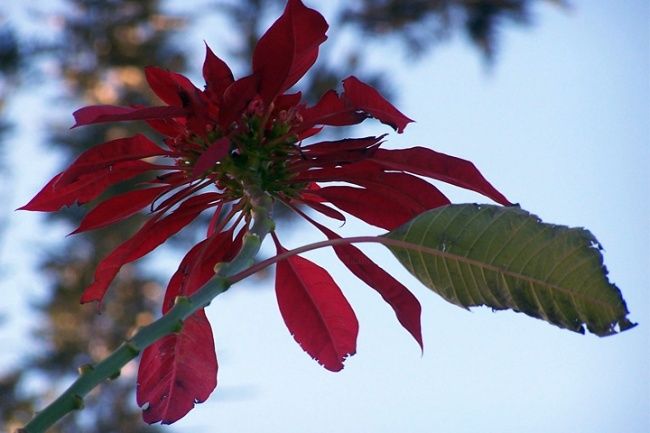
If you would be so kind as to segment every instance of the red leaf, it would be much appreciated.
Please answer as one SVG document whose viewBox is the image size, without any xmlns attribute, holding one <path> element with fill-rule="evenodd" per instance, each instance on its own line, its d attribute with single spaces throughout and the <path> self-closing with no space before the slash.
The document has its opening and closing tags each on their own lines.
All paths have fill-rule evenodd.
<svg viewBox="0 0 650 433">
<path fill-rule="evenodd" d="M 162 310 L 164 314 L 172 307 L 177 296 L 189 296 L 205 284 L 215 275 L 214 266 L 218 263 L 231 260 L 239 250 L 243 236 L 247 230 L 241 230 L 236 239 L 232 240 L 233 228 L 224 232 L 217 233 L 195 245 L 186 255 L 181 262 L 178 269 L 171 278 L 165 294 Z"/>
<path fill-rule="evenodd" d="M 159 184 L 172 185 L 176 187 L 190 182 L 187 177 L 186 173 L 182 171 L 171 171 L 158 175 L 151 183 Z"/>
<path fill-rule="evenodd" d="M 25 210 L 50 212 L 59 210 L 62 206 L 69 206 L 74 203 L 83 204 L 97 197 L 109 187 L 115 184 L 156 168 L 154 165 L 141 161 L 126 161 L 100 169 L 90 174 L 83 175 L 73 182 L 63 186 L 57 185 L 63 173 L 60 173 L 48 182 L 39 193 L 35 195 L 29 203 L 19 209 Z"/>
<path fill-rule="evenodd" d="M 164 199 L 161 203 L 156 204 L 152 211 L 156 212 L 165 212 L 183 200 L 193 195 L 197 190 L 191 186 L 191 180 L 188 182 L 186 177 L 184 182 L 182 183 L 187 186 L 184 188 L 180 188 L 172 194 Z"/>
<path fill-rule="evenodd" d="M 218 367 L 212 331 L 203 308 L 185 320 L 181 331 L 164 337 L 145 349 L 141 357 L 138 374 L 136 395 L 138 406 L 147 406 L 143 411 L 143 418 L 145 422 L 152 424 L 160 421 L 164 424 L 171 424 L 185 416 L 196 404 L 206 400 L 217 385 L 217 371 Z"/>
<path fill-rule="evenodd" d="M 439 180 L 478 192 L 500 204 L 511 205 L 509 201 L 488 182 L 471 162 L 422 147 L 414 147 L 409 149 L 391 150 L 379 149 L 371 159 L 385 167 L 397 170 L 405 171 Z"/>
<path fill-rule="evenodd" d="M 307 130 L 316 125 L 344 126 L 357 124 L 363 121 L 367 116 L 358 112 L 354 107 L 347 105 L 343 99 L 333 90 L 328 90 L 321 98 L 315 106 L 311 107 L 303 108 L 300 113 L 303 118 L 303 122 L 297 130 L 302 131 Z"/>
<path fill-rule="evenodd" d="M 153 156 L 170 154 L 169 152 L 161 148 L 146 137 L 140 134 L 131 137 L 127 137 L 113 140 L 94 146 L 81 154 L 64 172 L 58 182 L 58 187 L 68 184 L 76 180 L 79 176 L 95 172 L 116 163 L 131 160 L 136 160 Z"/>
<path fill-rule="evenodd" d="M 397 318 L 402 325 L 414 338 L 422 349 L 423 345 L 421 330 L 421 306 L 416 297 L 403 285 L 377 265 L 357 248 L 350 244 L 341 244 L 333 246 L 337 256 L 352 273 L 379 293 L 395 312 Z M 341 237 L 328 228 L 305 216 L 314 225 L 326 235 L 329 240 L 337 239 Z"/>
<path fill-rule="evenodd" d="M 180 74 L 162 69 L 154 66 L 145 67 L 145 73 L 146 79 L 150 87 L 161 100 L 169 105 L 179 107 L 185 106 L 182 94 L 189 95 L 193 95 L 199 91 L 188 78 Z"/>
<path fill-rule="evenodd" d="M 337 285 L 325 269 L 299 256 L 292 256 L 277 263 L 275 288 L 280 312 L 290 332 L 305 351 L 327 369 L 331 371 L 339 371 L 344 368 L 343 361 L 356 352 L 356 340 L 358 332 L 358 323 L 354 312 Z M 287 251 L 275 241 L 279 253 Z"/>
<path fill-rule="evenodd" d="M 393 229 L 407 222 L 414 217 L 425 210 L 417 210 L 418 203 L 397 193 L 392 192 L 387 188 L 376 187 L 371 189 L 342 186 L 329 186 L 314 193 L 319 195 L 342 210 L 351 214 L 367 223 L 389 230 Z"/>
<path fill-rule="evenodd" d="M 297 93 L 285 94 L 277 96 L 274 102 L 274 109 L 277 113 L 282 110 L 289 110 L 297 106 L 300 102 L 302 98 L 302 92 L 295 92 Z"/>
<path fill-rule="evenodd" d="M 371 147 L 358 149 L 344 150 L 314 157 L 315 158 L 294 159 L 290 165 L 290 166 L 293 171 L 304 172 L 308 169 L 319 168 L 333 168 L 339 166 L 351 164 L 366 160 L 371 157 L 381 144 L 380 142 Z"/>
<path fill-rule="evenodd" d="M 146 206 L 152 203 L 155 198 L 169 190 L 170 186 L 164 186 L 130 191 L 108 199 L 99 204 L 86 215 L 81 222 L 78 228 L 70 234 L 73 234 L 103 227 L 127 218 L 136 213 Z"/>
<path fill-rule="evenodd" d="M 368 149 L 373 147 L 380 142 L 387 135 L 385 134 L 378 137 L 372 136 L 361 138 L 349 139 L 351 138 L 334 141 L 325 141 L 312 144 L 301 148 L 304 155 L 308 157 L 337 154 L 337 153 L 342 152 Z"/>
<path fill-rule="evenodd" d="M 321 203 L 325 200 L 321 197 L 309 191 L 317 191 L 321 189 L 319 185 L 313 182 L 310 182 L 305 189 L 300 193 L 300 197 L 294 200 L 295 202 L 304 204 L 321 213 L 331 218 L 344 222 L 346 221 L 345 216 L 335 209 L 334 209 Z"/>
<path fill-rule="evenodd" d="M 328 24 L 319 12 L 308 8 L 299 0 L 289 0 L 283 13 L 259 40 L 253 54 L 253 72 L 260 77 L 258 92 L 264 101 L 268 104 L 278 95 L 282 93 L 295 84 L 315 62 L 318 55 L 319 45 L 327 39 L 325 34 L 328 28 Z"/>
<path fill-rule="evenodd" d="M 394 128 L 398 133 L 402 133 L 407 124 L 414 121 L 407 117 L 398 110 L 372 87 L 362 82 L 352 75 L 343 81 L 344 93 L 343 97 L 356 109 L 364 112 L 384 123 Z"/>
<path fill-rule="evenodd" d="M 206 55 L 202 70 L 206 85 L 206 91 L 214 98 L 218 101 L 220 101 L 226 88 L 234 82 L 233 74 L 227 64 L 213 53 L 213 52 L 206 43 Z"/>
<path fill-rule="evenodd" d="M 298 141 L 306 140 L 306 139 L 318 134 L 322 131 L 323 127 L 311 127 L 307 129 L 301 128 L 296 128 L 295 131 L 297 134 Z"/>
<path fill-rule="evenodd" d="M 316 211 L 324 215 L 329 217 L 340 221 L 345 222 L 346 220 L 345 216 L 338 211 L 315 200 L 313 200 L 308 196 L 302 195 L 299 201 L 300 202 L 310 207 Z"/>
<path fill-rule="evenodd" d="M 120 121 L 148 120 L 153 119 L 164 119 L 185 116 L 187 113 L 185 109 L 180 107 L 167 106 L 145 107 L 137 108 L 106 105 L 95 105 L 81 108 L 73 113 L 76 122 L 73 128 L 84 125 L 107 122 Z"/>
<path fill-rule="evenodd" d="M 124 264 L 137 260 L 152 251 L 192 221 L 204 210 L 210 206 L 210 202 L 221 195 L 215 193 L 205 193 L 186 200 L 174 211 L 162 219 L 152 218 L 134 235 L 115 249 L 97 265 L 93 283 L 84 290 L 81 299 L 82 304 L 93 301 L 100 302 L 107 291 L 108 287 Z"/>
<path fill-rule="evenodd" d="M 344 181 L 354 183 L 358 183 L 362 181 L 373 181 L 380 182 L 385 179 L 386 175 L 395 174 L 393 173 L 385 173 L 382 166 L 373 162 L 364 161 L 360 161 L 356 163 L 344 165 L 339 167 L 329 167 L 314 169 L 302 172 L 293 179 L 300 182 L 323 182 Z"/>
<path fill-rule="evenodd" d="M 214 167 L 217 162 L 227 155 L 230 149 L 230 141 L 228 137 L 223 137 L 211 144 L 199 157 L 193 167 L 193 174 L 194 178 L 198 178 L 206 172 Z"/>
<path fill-rule="evenodd" d="M 185 131 L 185 125 L 183 122 L 179 122 L 179 119 L 171 118 L 164 119 L 150 119 L 146 121 L 154 130 L 165 136 L 170 137 L 175 137 L 184 133 Z"/>
<path fill-rule="evenodd" d="M 242 113 L 247 107 L 250 101 L 255 97 L 257 90 L 258 77 L 254 74 L 239 79 L 235 81 L 224 91 L 219 122 L 222 128 L 227 129 L 234 121 L 238 120 Z"/>
<path fill-rule="evenodd" d="M 386 195 L 386 199 L 412 212 L 413 217 L 427 210 L 450 204 L 449 200 L 436 187 L 421 179 L 406 173 L 384 172 L 382 166 L 368 160 L 335 168 L 326 168 L 304 172 L 294 180 L 301 181 L 307 181 L 326 182 L 341 181 L 353 183 Z"/>
<path fill-rule="evenodd" d="M 365 160 L 371 157 L 381 144 L 383 136 L 377 137 L 368 137 L 356 139 L 346 139 L 335 141 L 328 141 L 316 143 L 301 149 L 300 158 L 295 158 L 291 164 L 291 168 L 295 171 L 301 171 L 305 172 L 307 169 L 319 167 L 332 167 L 349 164 Z"/>
</svg>

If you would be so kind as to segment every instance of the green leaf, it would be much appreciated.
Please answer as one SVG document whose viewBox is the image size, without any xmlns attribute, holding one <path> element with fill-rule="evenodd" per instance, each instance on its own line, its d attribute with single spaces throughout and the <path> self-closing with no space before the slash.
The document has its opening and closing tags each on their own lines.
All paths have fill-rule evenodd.
<svg viewBox="0 0 650 433">
<path fill-rule="evenodd" d="M 557 326 L 584 333 L 584 324 L 591 333 L 604 336 L 636 326 L 626 318 L 628 311 L 619 289 L 609 282 L 598 242 L 588 230 L 542 223 L 539 218 L 517 207 L 504 207 L 489 205 L 463 204 L 445 206 L 425 212 L 402 226 L 384 235 L 389 241 L 385 243 L 402 264 L 425 285 L 448 301 L 464 308 L 484 305 L 496 310 L 509 309 L 542 319 Z"/>
</svg>

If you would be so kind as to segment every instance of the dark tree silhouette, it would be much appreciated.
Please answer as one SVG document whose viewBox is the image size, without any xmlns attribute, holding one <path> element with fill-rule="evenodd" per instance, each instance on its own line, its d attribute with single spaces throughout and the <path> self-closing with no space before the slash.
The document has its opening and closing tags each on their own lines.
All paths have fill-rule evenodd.
<svg viewBox="0 0 650 433">
<path fill-rule="evenodd" d="M 475 46 L 489 59 L 493 57 L 497 48 L 500 27 L 506 24 L 530 25 L 533 5 L 542 2 L 533 0 L 413 0 L 409 1 L 391 0 L 364 0 L 352 6 L 346 7 L 342 13 L 342 21 L 358 26 L 368 35 L 375 37 L 390 35 L 398 38 L 404 43 L 407 53 L 420 55 L 437 43 L 444 41 L 456 32 L 464 33 Z M 564 0 L 547 0 L 549 4 L 565 5 Z"/>
</svg>

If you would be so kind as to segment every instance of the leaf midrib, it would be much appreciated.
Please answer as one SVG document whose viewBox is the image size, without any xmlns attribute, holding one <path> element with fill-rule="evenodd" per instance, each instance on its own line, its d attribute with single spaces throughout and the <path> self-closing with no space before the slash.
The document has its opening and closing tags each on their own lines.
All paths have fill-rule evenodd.
<svg viewBox="0 0 650 433">
<path fill-rule="evenodd" d="M 613 312 L 613 307 L 606 302 L 597 298 L 590 297 L 583 293 L 576 292 L 556 284 L 547 282 L 537 278 L 522 274 L 517 272 L 509 271 L 493 264 L 489 264 L 457 254 L 446 252 L 440 250 L 409 242 L 403 239 L 391 238 L 383 236 L 385 240 L 381 242 L 388 245 L 392 244 L 396 247 L 415 251 L 421 254 L 427 254 L 439 257 L 446 260 L 456 261 L 480 268 L 486 270 L 496 272 L 528 283 L 535 284 L 553 289 L 572 297 L 577 297 L 591 303 L 594 303 Z"/>
</svg>

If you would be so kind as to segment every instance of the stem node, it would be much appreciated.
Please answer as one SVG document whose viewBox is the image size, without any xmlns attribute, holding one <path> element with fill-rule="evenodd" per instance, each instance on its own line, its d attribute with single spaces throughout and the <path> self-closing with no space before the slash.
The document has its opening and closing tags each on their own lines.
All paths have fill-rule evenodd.
<svg viewBox="0 0 650 433">
<path fill-rule="evenodd" d="M 72 397 L 72 404 L 73 410 L 79 410 L 83 409 L 85 405 L 83 397 L 75 393 Z"/>
<path fill-rule="evenodd" d="M 180 319 L 176 321 L 176 323 L 172 328 L 172 332 L 175 333 L 179 333 L 182 331 L 184 324 L 183 320 Z"/>
<path fill-rule="evenodd" d="M 78 373 L 81 377 L 82 376 L 91 372 L 94 370 L 94 366 L 91 364 L 82 364 L 78 369 Z"/>
<path fill-rule="evenodd" d="M 128 341 L 124 343 L 124 345 L 129 353 L 133 358 L 137 356 L 140 352 L 140 349 L 134 344 L 130 341 Z"/>
</svg>

